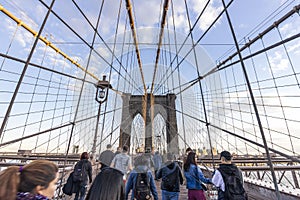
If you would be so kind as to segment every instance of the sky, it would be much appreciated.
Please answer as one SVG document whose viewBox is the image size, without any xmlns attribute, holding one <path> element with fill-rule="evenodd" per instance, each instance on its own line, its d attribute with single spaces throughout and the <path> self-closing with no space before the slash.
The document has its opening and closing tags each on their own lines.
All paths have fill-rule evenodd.
<svg viewBox="0 0 300 200">
<path fill-rule="evenodd" d="M 84 16 L 80 13 L 72 1 L 55 1 L 53 8 L 56 15 L 51 14 L 42 33 L 49 41 L 72 59 L 84 67 L 88 66 L 88 71 L 101 78 L 103 74 L 113 74 L 109 78 L 113 86 L 120 91 L 140 93 L 138 89 L 128 85 L 135 81 L 140 89 L 142 80 L 141 81 L 140 71 L 135 55 L 135 49 L 133 45 L 123 45 L 123 39 L 128 43 L 133 43 L 132 33 L 128 24 L 128 15 L 125 5 L 125 1 L 106 1 L 101 8 L 101 1 L 92 0 L 86 1 L 76 1 Z M 195 79 L 199 75 L 195 72 L 196 62 L 201 75 L 205 75 L 218 64 L 237 50 L 234 43 L 226 15 L 222 14 L 212 26 L 212 24 L 223 9 L 222 1 L 210 1 L 199 22 L 195 24 L 201 10 L 205 7 L 206 1 L 192 0 L 186 1 L 189 12 L 189 21 L 187 19 L 184 1 L 174 0 L 169 6 L 162 49 L 171 53 L 174 63 L 177 59 L 175 55 L 178 51 L 178 61 L 184 60 L 179 75 L 183 83 Z M 235 0 L 230 5 L 228 9 L 229 14 L 239 46 L 241 47 L 250 39 L 254 38 L 299 3 L 299 1 L 267 0 L 255 0 L 251 1 Z M 160 30 L 161 8 L 164 2 L 156 0 L 147 1 L 133 0 L 132 5 L 137 36 L 146 83 L 151 84 L 159 34 Z M 286 56 L 283 48 L 269 51 L 267 56 L 261 55 L 254 58 L 258 75 L 262 85 L 268 83 L 262 80 L 280 76 L 293 74 L 289 58 L 296 67 L 300 64 L 298 59 L 300 47 L 299 41 L 295 40 L 286 47 L 290 57 Z M 1 12 L 0 17 L 0 53 L 5 54 L 26 60 L 34 40 L 31 33 L 25 31 L 14 22 Z M 0 0 L 0 4 L 32 29 L 38 31 L 46 14 L 45 5 L 50 5 L 51 1 L 21 0 Z M 83 79 L 83 72 L 70 62 L 66 62 L 57 52 L 46 48 L 43 44 L 39 43 L 33 55 L 31 62 Z M 18 75 L 11 73 L 8 77 L 5 70 L 20 74 L 23 64 L 15 64 L 14 69 L 8 67 L 11 61 L 2 59 L 3 64 L 0 85 L 1 94 L 0 100 L 5 103 L 0 104 L 2 110 L 6 110 L 12 93 L 6 91 L 14 91 L 15 83 L 10 82 L 18 79 Z M 295 93 L 295 98 L 282 98 L 280 103 L 277 97 L 278 93 L 275 89 L 263 90 L 263 95 L 271 98 L 266 98 L 263 103 L 270 105 L 277 105 L 281 103 L 288 106 L 292 105 L 299 110 L 298 96 L 293 87 L 286 87 L 279 92 L 283 96 L 290 96 Z M 239 82 L 245 82 L 241 69 L 235 69 L 236 77 L 228 78 L 227 82 L 222 78 L 223 74 L 208 77 L 205 83 L 210 90 L 215 90 L 220 87 L 225 90 Z M 224 102 L 220 102 L 215 98 L 211 106 L 218 105 L 229 105 L 238 109 L 244 108 L 235 102 L 248 103 L 249 95 L 244 88 L 235 92 L 225 92 Z M 40 73 L 48 79 L 64 83 L 69 90 L 75 94 L 79 89 L 75 86 L 80 84 L 73 79 L 69 81 L 58 76 L 30 69 L 26 72 L 31 76 L 25 77 L 28 82 L 35 81 L 34 77 Z M 278 27 L 282 37 L 286 38 L 300 32 L 300 19 L 294 16 Z M 234 119 L 241 118 L 240 113 L 230 114 L 227 110 L 211 110 L 212 121 L 223 123 L 220 119 L 214 119 L 217 112 L 223 114 L 240 126 L 240 122 Z M 193 27 L 192 35 L 197 46 L 195 48 L 197 53 L 196 60 L 191 49 L 192 43 L 190 36 L 182 48 L 175 49 L 175 45 L 169 47 L 168 42 L 182 44 L 190 32 L 189 22 Z M 268 120 L 269 126 L 278 131 L 282 131 L 282 126 L 276 117 L 281 115 L 280 107 L 268 114 L 276 116 Z M 99 34 L 95 40 L 95 50 L 90 56 L 90 48 L 87 46 L 92 44 L 94 35 L 91 25 L 96 26 L 98 15 L 100 9 L 101 13 L 98 29 Z M 280 40 L 278 35 L 273 31 L 262 39 L 266 46 Z M 160 58 L 157 80 L 164 77 L 164 68 L 171 63 Z M 294 110 L 286 108 L 285 117 L 289 119 L 294 119 Z M 188 108 L 183 111 L 197 116 L 197 110 L 202 106 L 196 105 L 197 109 Z M 254 53 L 262 48 L 262 44 L 258 42 L 250 47 Z M 294 84 L 289 78 L 278 79 L 277 84 L 282 85 L 290 82 Z M 196 91 L 187 90 L 186 96 L 194 97 L 200 92 L 193 88 Z M 170 78 L 162 84 L 168 89 L 172 88 L 172 82 Z M 129 70 L 134 80 L 126 76 L 126 67 L 133 67 Z M 250 77 L 254 81 L 254 68 L 248 68 Z M 23 104 L 15 105 L 13 112 L 18 113 Z M 245 129 L 253 129 L 251 124 L 243 124 Z M 187 99 L 185 104 L 187 108 L 190 103 L 196 101 Z M 31 96 L 18 96 L 18 100 L 23 100 Z M 25 91 L 32 89 L 23 85 L 21 89 Z M 0 113 L 0 122 L 2 122 L 5 112 Z M 294 126 L 290 126 L 293 133 L 298 131 Z M 89 81 L 96 82 L 92 77 L 86 77 Z M 86 91 L 93 91 L 94 86 L 90 86 Z M 266 112 L 263 107 L 259 107 L 261 113 Z M 44 88 L 37 88 L 34 90 L 42 92 Z M 168 53 L 160 52 L 163 56 L 168 57 Z M 34 110 L 26 104 L 26 110 Z M 248 55 L 250 52 L 243 51 L 242 55 Z M 251 66 L 251 61 L 247 59 L 246 64 Z M 92 95 L 85 94 L 88 98 L 93 99 Z M 57 16 L 64 20 L 66 24 L 62 23 Z M 24 125 L 25 118 L 19 117 Z M 251 121 L 247 115 L 244 121 Z M 9 121 L 13 124 L 16 123 L 14 119 Z M 112 58 L 112 51 L 117 56 Z M 125 77 L 120 78 L 117 74 L 121 74 Z M 174 88 L 178 87 L 179 83 L 175 83 Z M 268 66 L 272 67 L 272 75 Z M 256 90 L 257 96 L 262 95 Z M 112 72 L 110 66 L 115 67 Z M 266 109 L 273 110 L 271 106 Z M 225 1 L 226 5 L 231 1 Z M 168 37 L 173 38 L 169 42 Z M 235 56 L 232 61 L 237 60 Z M 37 110 L 44 108 L 40 106 Z M 245 109 L 250 109 L 246 105 Z M 296 72 L 300 71 L 297 67 Z M 93 104 L 93 108 L 97 106 Z M 182 127 L 180 131 L 184 131 Z"/>
</svg>

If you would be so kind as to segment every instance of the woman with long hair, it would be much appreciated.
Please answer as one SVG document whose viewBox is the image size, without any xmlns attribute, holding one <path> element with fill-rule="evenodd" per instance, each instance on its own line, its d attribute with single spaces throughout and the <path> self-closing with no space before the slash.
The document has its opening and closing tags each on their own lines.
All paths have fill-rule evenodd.
<svg viewBox="0 0 300 200">
<path fill-rule="evenodd" d="M 188 200 L 206 200 L 204 189 L 202 186 L 202 182 L 205 183 L 211 183 L 211 179 L 205 177 L 202 172 L 200 168 L 197 165 L 196 160 L 196 156 L 195 152 L 190 151 L 188 155 L 186 160 L 184 164 L 184 175 L 186 179 L 186 186 L 188 190 Z"/>
<path fill-rule="evenodd" d="M 11 166 L 4 170 L 0 172 L 0 199 L 11 200 L 46 200 L 51 199 L 54 195 L 56 188 L 56 184 L 58 180 L 59 176 L 58 169 L 57 165 L 50 161 L 44 160 L 36 160 L 24 166 Z"/>
<path fill-rule="evenodd" d="M 120 171 L 116 169 L 108 167 L 104 167 L 96 177 L 87 195 L 86 200 L 124 200 L 125 198 L 125 188 L 123 178 L 123 173 Z"/>
</svg>

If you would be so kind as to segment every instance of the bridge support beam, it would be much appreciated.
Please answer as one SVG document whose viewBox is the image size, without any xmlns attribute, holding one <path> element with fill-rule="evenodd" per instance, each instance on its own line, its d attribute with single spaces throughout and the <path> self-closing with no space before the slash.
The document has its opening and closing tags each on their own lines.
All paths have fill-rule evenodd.
<svg viewBox="0 0 300 200">
<path fill-rule="evenodd" d="M 129 146 L 130 148 L 131 132 L 131 127 L 133 119 L 133 118 L 131 115 L 130 109 L 129 107 L 130 103 L 130 99 L 131 95 L 129 94 L 123 94 L 122 96 L 123 104 L 122 111 L 122 115 L 120 131 L 120 135 L 119 146 L 121 147 L 125 145 Z"/>
</svg>

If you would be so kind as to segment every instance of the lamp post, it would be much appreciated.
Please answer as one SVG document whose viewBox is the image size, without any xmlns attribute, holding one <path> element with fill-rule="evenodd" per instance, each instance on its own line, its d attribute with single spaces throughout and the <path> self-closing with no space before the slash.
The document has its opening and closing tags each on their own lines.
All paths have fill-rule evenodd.
<svg viewBox="0 0 300 200">
<path fill-rule="evenodd" d="M 98 112 L 97 117 L 96 127 L 94 137 L 92 149 L 92 153 L 93 159 L 95 159 L 96 145 L 98 134 L 98 126 L 100 118 L 101 104 L 105 102 L 107 100 L 108 94 L 108 90 L 112 88 L 111 84 L 106 80 L 106 75 L 103 75 L 103 79 L 98 81 L 99 82 L 95 85 L 96 89 L 96 95 L 95 99 L 99 104 Z"/>
<path fill-rule="evenodd" d="M 96 95 L 95 99 L 100 105 L 107 100 L 108 94 L 108 90 L 112 88 L 111 84 L 107 81 L 106 80 L 106 75 L 103 75 L 103 80 L 99 80 L 97 84 L 98 85 L 95 85 L 97 90 L 96 91 Z"/>
</svg>

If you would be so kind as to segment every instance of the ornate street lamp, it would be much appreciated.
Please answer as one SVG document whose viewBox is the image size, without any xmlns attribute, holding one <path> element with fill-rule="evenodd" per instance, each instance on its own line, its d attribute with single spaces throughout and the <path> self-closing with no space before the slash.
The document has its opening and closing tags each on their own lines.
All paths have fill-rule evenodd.
<svg viewBox="0 0 300 200">
<path fill-rule="evenodd" d="M 99 80 L 97 84 L 98 85 L 95 85 L 97 89 L 96 92 L 96 98 L 95 98 L 97 102 L 101 104 L 107 100 L 108 94 L 108 90 L 112 88 L 111 84 L 107 81 L 106 80 L 106 75 L 103 75 L 103 80 Z"/>
<path fill-rule="evenodd" d="M 107 100 L 108 94 L 108 90 L 112 88 L 111 84 L 107 81 L 106 80 L 106 75 L 103 75 L 103 79 L 98 81 L 99 82 L 95 85 L 96 89 L 96 95 L 95 99 L 99 104 L 97 119 L 95 132 L 92 149 L 92 154 L 94 160 L 95 158 L 96 146 L 98 134 L 98 126 L 100 118 L 101 104 L 105 102 Z M 100 148 L 101 150 L 101 146 L 100 144 Z"/>
</svg>

